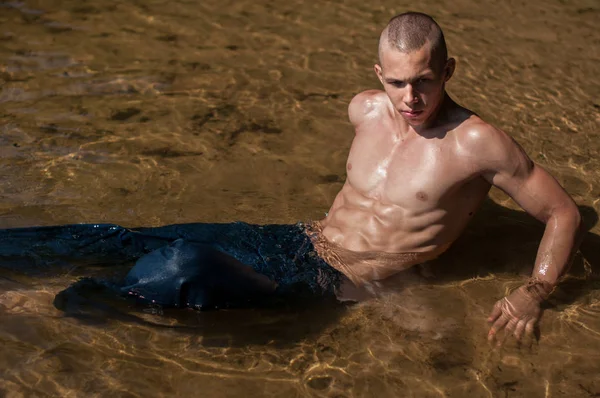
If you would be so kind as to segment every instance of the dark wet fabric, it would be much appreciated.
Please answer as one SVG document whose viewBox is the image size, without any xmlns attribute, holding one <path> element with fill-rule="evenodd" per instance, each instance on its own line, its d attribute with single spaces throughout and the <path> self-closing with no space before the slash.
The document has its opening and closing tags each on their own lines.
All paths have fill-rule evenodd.
<svg viewBox="0 0 600 398">
<path fill-rule="evenodd" d="M 106 286 L 122 295 L 134 296 L 143 301 L 169 307 L 192 307 L 196 308 L 231 307 L 263 303 L 272 299 L 333 296 L 342 275 L 322 260 L 315 251 L 302 223 L 291 225 L 258 225 L 236 222 L 225 224 L 182 224 L 151 228 L 125 228 L 117 225 L 101 224 L 85 224 L 0 230 L 0 261 L 2 267 L 26 271 L 27 267 L 47 268 L 58 262 L 109 265 L 137 261 L 123 281 L 91 280 L 80 281 L 79 286 L 89 286 L 91 282 Z"/>
</svg>

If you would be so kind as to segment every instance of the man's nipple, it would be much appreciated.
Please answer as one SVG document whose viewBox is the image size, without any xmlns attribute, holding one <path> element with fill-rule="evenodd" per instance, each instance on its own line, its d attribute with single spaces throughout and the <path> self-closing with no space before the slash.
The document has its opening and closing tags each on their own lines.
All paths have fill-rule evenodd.
<svg viewBox="0 0 600 398">
<path fill-rule="evenodd" d="M 352 170 L 352 164 L 350 163 L 347 164 L 347 169 L 348 171 Z"/>
</svg>

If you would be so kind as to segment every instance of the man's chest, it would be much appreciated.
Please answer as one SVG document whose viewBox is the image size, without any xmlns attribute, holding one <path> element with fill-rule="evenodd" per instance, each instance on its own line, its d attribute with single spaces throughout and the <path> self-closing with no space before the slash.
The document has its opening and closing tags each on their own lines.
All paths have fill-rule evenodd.
<svg viewBox="0 0 600 398">
<path fill-rule="evenodd" d="M 365 196 L 391 204 L 413 209 L 426 209 L 438 206 L 449 193 L 460 186 L 470 178 L 470 169 L 463 159 L 459 159 L 451 146 L 439 140 L 415 139 L 404 142 L 394 140 L 389 137 L 374 137 L 366 135 L 356 136 L 351 148 L 347 164 L 347 178 L 352 187 Z"/>
</svg>

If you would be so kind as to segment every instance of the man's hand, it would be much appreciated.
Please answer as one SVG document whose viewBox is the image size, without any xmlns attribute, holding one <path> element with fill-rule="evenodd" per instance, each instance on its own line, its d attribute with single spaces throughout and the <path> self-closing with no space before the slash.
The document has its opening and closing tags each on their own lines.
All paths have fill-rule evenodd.
<svg viewBox="0 0 600 398">
<path fill-rule="evenodd" d="M 512 334 L 520 343 L 524 334 L 528 338 L 532 338 L 535 327 L 541 316 L 541 310 L 540 305 L 543 300 L 546 299 L 552 290 L 552 286 L 548 283 L 535 278 L 531 278 L 526 285 L 522 286 L 496 303 L 493 310 L 487 321 L 493 324 L 488 334 L 488 339 L 491 343 L 495 340 L 498 332 L 504 329 L 505 338 Z M 503 342 L 499 340 L 498 342 L 499 346 Z"/>
</svg>

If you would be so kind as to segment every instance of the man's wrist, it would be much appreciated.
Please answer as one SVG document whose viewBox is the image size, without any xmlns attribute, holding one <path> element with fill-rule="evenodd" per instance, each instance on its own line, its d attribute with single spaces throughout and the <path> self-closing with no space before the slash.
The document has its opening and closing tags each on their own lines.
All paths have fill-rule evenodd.
<svg viewBox="0 0 600 398">
<path fill-rule="evenodd" d="M 541 302 L 547 299 L 553 291 L 555 286 L 549 282 L 541 279 L 535 276 L 529 278 L 523 288 L 527 293 L 531 297 Z"/>
</svg>

